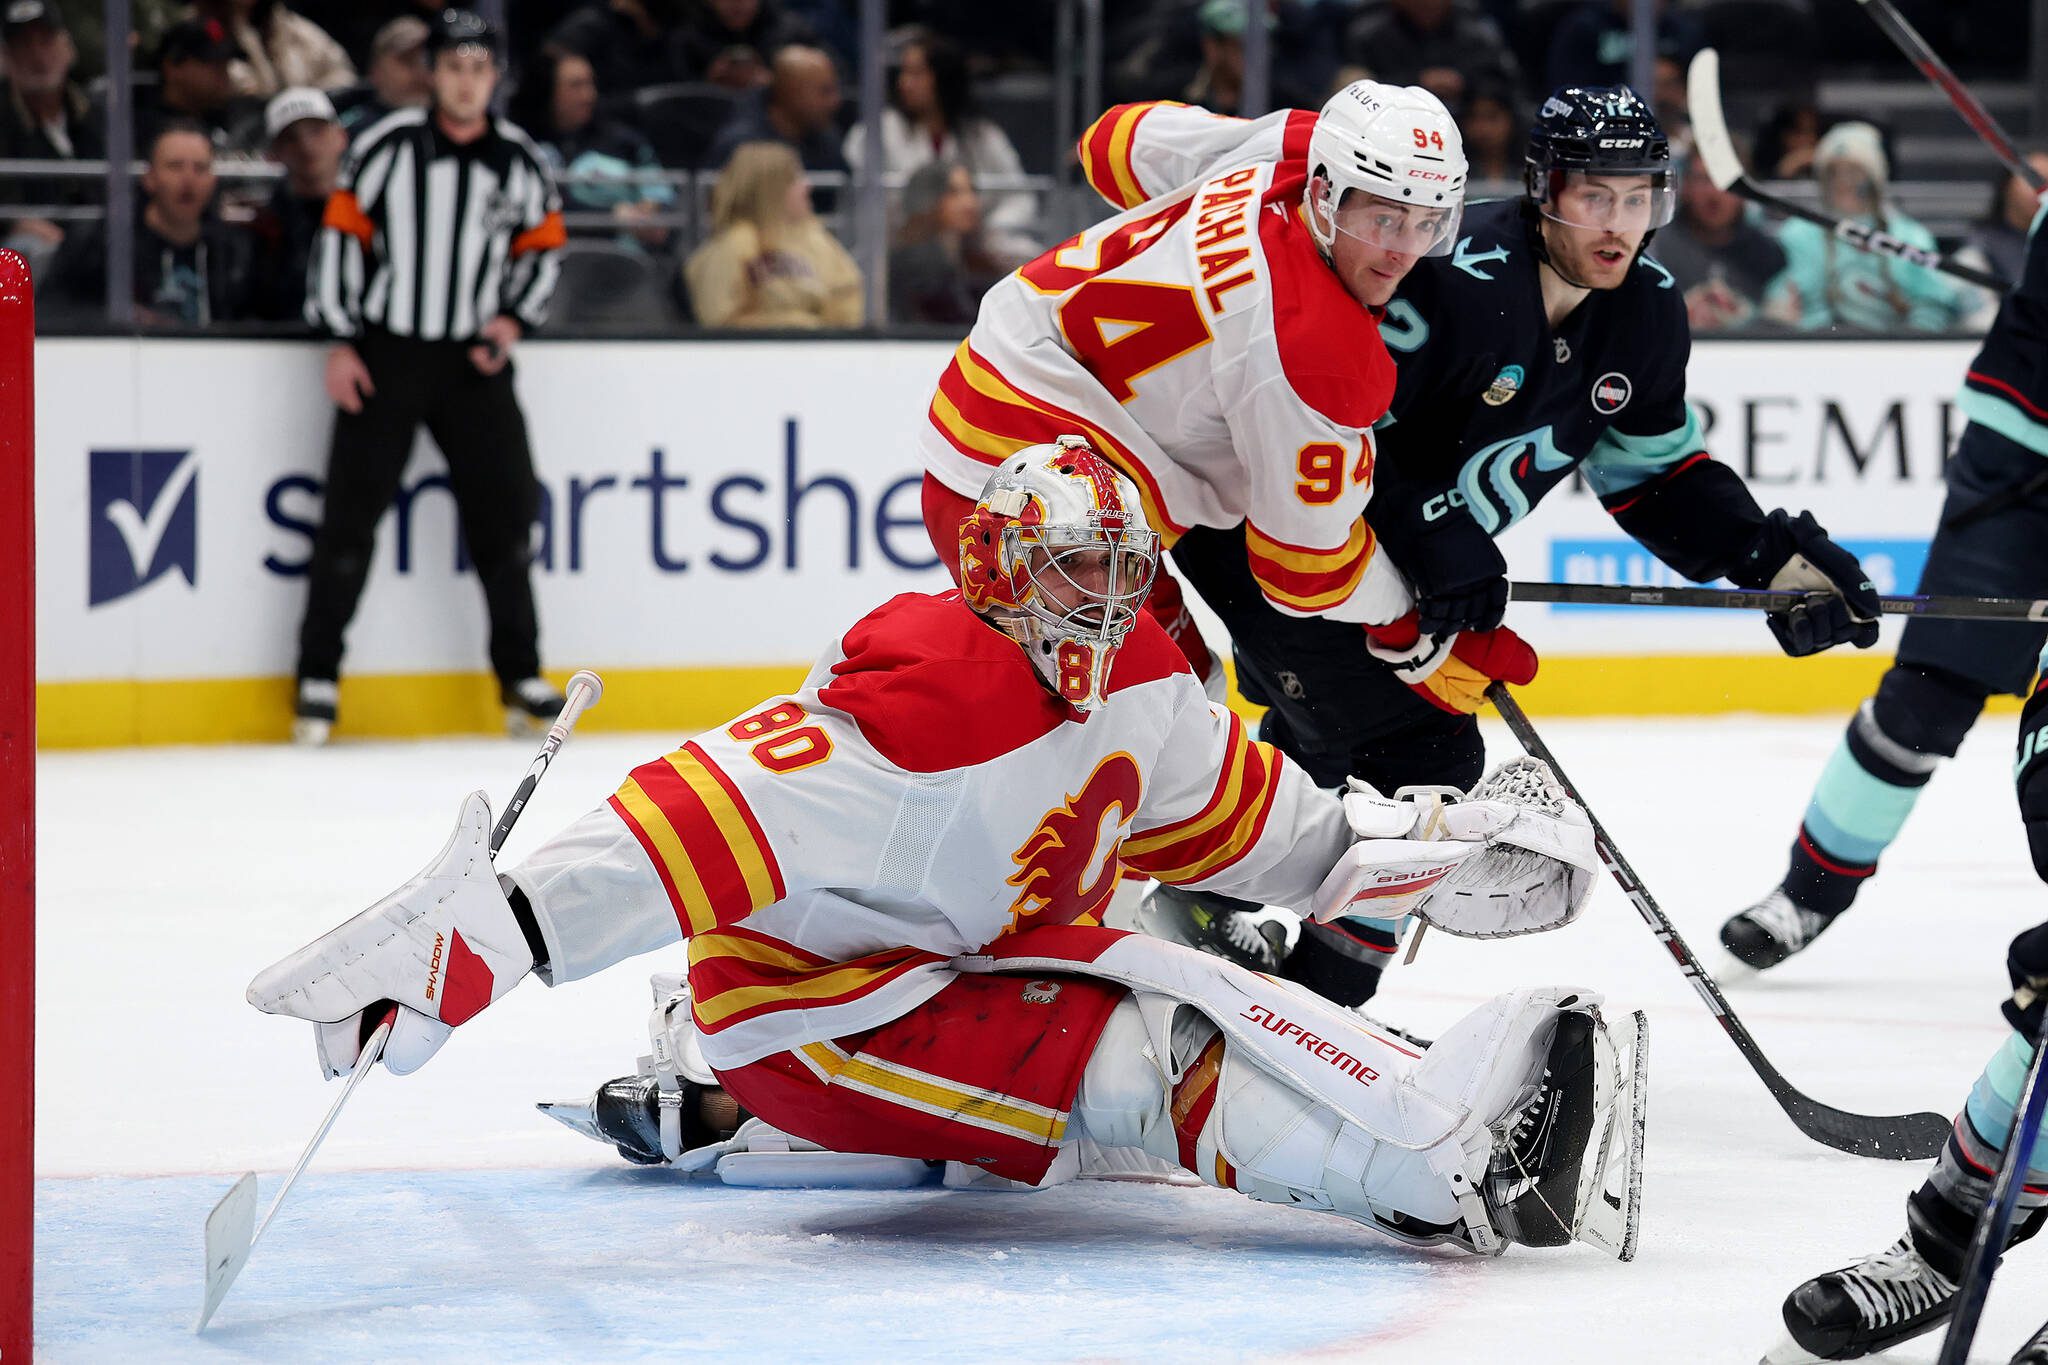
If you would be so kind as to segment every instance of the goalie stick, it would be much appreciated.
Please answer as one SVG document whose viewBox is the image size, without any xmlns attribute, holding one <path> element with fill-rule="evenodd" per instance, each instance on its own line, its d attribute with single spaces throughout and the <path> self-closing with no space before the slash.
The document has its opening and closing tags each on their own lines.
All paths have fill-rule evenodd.
<svg viewBox="0 0 2048 1365">
<path fill-rule="evenodd" d="M 1510 584 L 1510 601 L 1553 604 L 1746 609 L 1772 612 L 1788 610 L 1809 601 L 1825 598 L 1826 593 L 1682 586 L 1664 587 L 1515 581 Z M 1880 598 L 1882 615 L 1921 616 L 1964 620 L 2037 622 L 2048 621 L 2048 599 L 1922 595 L 1886 595 Z"/>
<path fill-rule="evenodd" d="M 1563 789 L 1587 811 L 1600 858 L 1631 903 L 1667 950 L 1792 1123 L 1804 1134 L 1822 1144 L 1853 1154 L 1892 1160 L 1924 1160 L 1937 1156 L 1952 1127 L 1947 1117 L 1930 1112 L 1885 1116 L 1861 1115 L 1820 1104 L 1795 1088 L 1775 1069 L 1617 847 L 1504 684 L 1496 681 L 1486 693 L 1524 750 L 1548 764 Z"/>
<path fill-rule="evenodd" d="M 1857 0 L 1864 10 L 1923 75 L 1946 96 L 1959 116 L 1986 143 L 2008 171 L 2040 195 L 2048 194 L 2048 181 L 2022 157 L 1995 117 L 1963 84 L 1889 0 Z"/>
<path fill-rule="evenodd" d="M 1836 238 L 1867 253 L 1920 265 L 2000 294 L 2011 284 L 1999 276 L 1958 263 L 1942 252 L 1913 245 L 1879 229 L 1805 206 L 1769 192 L 1748 178 L 1729 134 L 1721 104 L 1717 51 L 1706 47 L 1694 57 L 1688 73 L 1688 102 L 1697 152 L 1714 185 L 1780 215 L 1800 218 L 1826 229 Z"/>
<path fill-rule="evenodd" d="M 345 1084 L 277 1192 L 260 1225 L 254 1223 L 258 1181 L 254 1172 L 245 1173 L 207 1216 L 204 1233 L 205 1267 L 205 1298 L 193 1331 L 203 1331 L 246 1263 L 254 1245 L 273 1220 L 287 1193 L 308 1165 L 359 1084 L 379 1060 L 398 1013 L 396 1005 L 386 1010 L 363 1044 Z M 564 706 L 548 731 L 540 749 L 490 835 L 489 852 L 495 858 L 537 784 L 583 712 L 602 696 L 602 681 L 595 673 L 585 670 L 573 675 L 566 690 Z"/>
<path fill-rule="evenodd" d="M 2048 1057 L 2048 1022 L 2034 1038 L 2034 1052 L 2015 1112 L 2015 1120 L 1991 1193 L 1977 1221 L 1962 1274 L 1954 1312 L 1936 1365 L 1966 1365 L 1968 1354 L 1988 1295 L 1988 1291 L 2013 1222 L 2017 1203 L 2048 1106 L 2048 1084 L 2043 1081 L 2044 1057 Z"/>
</svg>

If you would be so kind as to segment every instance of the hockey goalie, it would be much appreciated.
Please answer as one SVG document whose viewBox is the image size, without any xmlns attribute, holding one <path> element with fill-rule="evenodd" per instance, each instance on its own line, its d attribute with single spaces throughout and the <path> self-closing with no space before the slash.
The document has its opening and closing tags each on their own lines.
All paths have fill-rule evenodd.
<svg viewBox="0 0 2048 1365">
<path fill-rule="evenodd" d="M 1498 936 L 1560 927 L 1580 911 L 1596 866 L 1589 822 L 1539 763 L 1516 760 L 1458 799 L 1326 793 L 1205 695 L 1181 653 L 1142 609 L 1159 557 L 1133 487 L 1077 437 L 1019 450 L 993 472 L 961 527 L 962 588 L 894 598 L 852 626 L 795 691 L 632 771 L 616 793 L 501 877 L 487 857 L 490 811 L 481 793 L 466 798 L 454 836 L 426 870 L 376 905 L 260 973 L 247 994 L 258 1009 L 311 1021 L 326 1074 L 352 1071 L 370 1020 L 400 1006 L 383 1060 L 393 1073 L 413 1072 L 461 1025 L 530 974 L 555 985 L 686 939 L 688 987 L 661 1011 L 656 1066 L 602 1087 L 577 1124 L 637 1160 L 725 1170 L 750 1153 L 819 1158 L 850 1152 L 939 1164 L 963 1180 L 1045 1186 L 1075 1173 L 1077 1147 L 1142 1154 L 1258 1200 L 1335 1213 L 1410 1243 L 1451 1243 L 1480 1254 L 1583 1240 L 1626 1260 L 1634 1252 L 1645 1084 L 1642 1016 L 1609 1017 L 1584 989 L 1526 988 L 1489 1000 L 1419 1051 L 1298 987 L 1176 945 L 1100 925 L 1120 866 L 1329 918 L 1368 903 L 1463 935 Z"/>
</svg>

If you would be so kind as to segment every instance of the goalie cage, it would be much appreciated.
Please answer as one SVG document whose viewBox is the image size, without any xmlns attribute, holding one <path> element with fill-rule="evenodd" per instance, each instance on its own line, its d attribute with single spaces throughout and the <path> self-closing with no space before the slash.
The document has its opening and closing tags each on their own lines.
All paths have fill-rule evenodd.
<svg viewBox="0 0 2048 1365">
<path fill-rule="evenodd" d="M 33 471 L 33 296 L 28 268 L 20 255 L 0 250 L 0 730 L 0 1037 L 8 1056 L 0 1068 L 0 1362 L 25 1365 L 31 1360 L 34 1035 L 34 854 L 35 736 Z"/>
</svg>

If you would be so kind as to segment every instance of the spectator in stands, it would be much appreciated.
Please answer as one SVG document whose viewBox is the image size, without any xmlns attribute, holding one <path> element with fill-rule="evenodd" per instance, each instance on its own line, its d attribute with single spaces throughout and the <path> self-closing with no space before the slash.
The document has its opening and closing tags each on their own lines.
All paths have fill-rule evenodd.
<svg viewBox="0 0 2048 1365">
<path fill-rule="evenodd" d="M 345 88 L 356 80 L 356 71 L 340 44 L 308 19 L 275 0 L 194 0 L 195 18 L 220 22 L 239 51 L 228 70 L 235 95 L 266 101 L 288 87 L 308 87 L 326 90 Z"/>
<path fill-rule="evenodd" d="M 666 244 L 669 229 L 648 223 L 674 203 L 673 189 L 661 181 L 618 179 L 636 172 L 660 171 L 659 163 L 646 138 L 631 126 L 599 115 L 599 90 L 589 60 L 572 52 L 543 47 L 523 76 L 510 111 L 512 120 L 536 142 L 557 178 L 566 208 L 574 211 L 610 213 L 631 234 L 623 239 L 657 250 Z M 613 182 L 565 181 L 564 177 L 614 177 Z"/>
<path fill-rule="evenodd" d="M 1689 150 L 1693 144 L 1690 118 L 1686 63 L 1672 53 L 1664 52 L 1655 57 L 1651 104 L 1660 124 L 1674 144 L 1674 155 Z"/>
<path fill-rule="evenodd" d="M 249 315 L 263 320 L 296 321 L 303 316 L 308 264 L 349 140 L 326 93 L 310 88 L 294 88 L 279 93 L 266 105 L 265 125 L 270 157 L 284 166 L 286 173 L 250 226 L 255 255 Z"/>
<path fill-rule="evenodd" d="M 1815 224 L 1795 219 L 1782 224 L 1779 235 L 1789 266 L 1772 290 L 1770 303 L 1806 329 L 1846 327 L 1876 330 L 1944 330 L 1957 326 L 1975 302 L 1962 287 L 1934 271 L 1854 249 Z M 1935 247 L 1933 233 L 1888 203 L 1889 166 L 1879 131 L 1867 122 L 1853 121 L 1835 125 L 1820 141 L 1813 157 L 1823 206 L 1830 213 L 1874 226 L 1915 246 Z"/>
<path fill-rule="evenodd" d="M 756 89 L 769 81 L 777 53 L 794 44 L 812 45 L 818 40 L 808 25 L 784 13 L 777 0 L 689 0 L 682 29 L 681 58 L 687 77 L 738 90 Z"/>
<path fill-rule="evenodd" d="M 103 133 L 81 89 L 70 79 L 77 51 L 53 0 L 8 0 L 0 10 L 0 50 L 4 50 L 7 77 L 0 85 L 0 158 L 40 160 L 89 160 L 104 156 Z M 28 259 L 33 280 L 41 280 L 65 237 L 65 226 L 44 216 L 7 221 L 0 243 Z M 0 201 L 32 205 L 75 205 L 94 201 L 98 189 L 90 182 L 49 178 L 17 178 L 0 182 Z"/>
<path fill-rule="evenodd" d="M 1468 0 L 1367 0 L 1346 30 L 1343 41 L 1344 60 L 1372 72 L 1375 79 L 1401 85 L 1422 85 L 1455 110 L 1478 84 L 1512 92 L 1519 78 L 1518 66 L 1498 26 Z"/>
<path fill-rule="evenodd" d="M 1996 273 L 2009 281 L 2018 282 L 2025 257 L 2029 230 L 2041 206 L 2035 191 L 2023 178 L 2001 172 L 1992 183 L 1990 201 L 1983 217 L 1973 224 L 1956 256 L 1959 262 Z M 2005 296 L 2002 291 L 1978 291 L 1980 300 L 1964 324 L 1973 329 L 1988 328 Z M 2040 176 L 2048 177 L 2048 151 L 2031 150 L 2024 157 Z"/>
<path fill-rule="evenodd" d="M 982 204 L 971 173 L 963 163 L 941 160 L 927 163 L 911 175 L 903 193 L 904 221 L 893 242 L 888 263 L 890 321 L 956 325 L 964 329 L 975 320 L 982 295 L 1010 268 L 984 242 L 982 227 Z"/>
<path fill-rule="evenodd" d="M 1629 80 L 1633 41 L 1630 29 L 1633 0 L 1588 0 L 1561 18 L 1553 33 L 1548 55 L 1546 88 L 1553 89 L 1568 85 L 1597 86 L 1624 84 Z M 1704 32 L 1696 13 L 1675 13 L 1665 0 L 1658 0 L 1657 45 L 1659 52 L 1672 55 L 1683 64 L 1704 44 Z"/>
<path fill-rule="evenodd" d="M 651 86 L 680 82 L 690 78 L 681 57 L 684 0 L 605 0 L 567 16 L 549 36 L 546 46 L 575 53 L 590 62 L 598 86 L 608 97 L 607 113 L 624 116 L 636 91 Z"/>
<path fill-rule="evenodd" d="M 1470 182 L 1512 182 L 1518 187 L 1524 171 L 1525 138 L 1518 119 L 1513 94 L 1507 87 L 1480 83 L 1471 87 L 1458 120 L 1468 161 Z"/>
<path fill-rule="evenodd" d="M 230 65 L 239 52 L 219 19 L 183 21 L 166 30 L 157 50 L 158 83 L 153 93 L 138 89 L 135 105 L 135 146 L 154 146 L 158 130 L 170 122 L 191 121 L 204 128 L 217 146 L 225 145 L 233 89 Z"/>
<path fill-rule="evenodd" d="M 770 83 L 762 94 L 744 101 L 712 143 L 704 164 L 714 167 L 723 166 L 739 146 L 752 142 L 780 142 L 795 150 L 806 172 L 847 172 L 837 121 L 842 101 L 841 81 L 828 53 L 814 47 L 793 45 L 782 48 L 773 59 Z"/>
<path fill-rule="evenodd" d="M 1237 115 L 1242 111 L 1244 66 L 1243 39 L 1247 12 L 1243 0 L 1203 0 L 1197 10 L 1200 39 L 1201 62 L 1191 81 L 1174 97 L 1221 114 Z M 1275 61 L 1269 69 L 1267 108 L 1271 109 L 1319 104 L 1291 80 L 1289 66 Z M 1277 26 L 1270 12 L 1264 17 L 1269 32 Z"/>
<path fill-rule="evenodd" d="M 244 316 L 249 288 L 250 254 L 246 234 L 225 226 L 216 214 L 212 140 L 207 128 L 192 120 L 170 120 L 160 126 L 147 150 L 147 169 L 140 183 L 142 200 L 135 218 L 133 257 L 135 313 L 140 325 L 199 328 Z M 55 287 L 63 303 L 96 314 L 105 298 L 106 244 L 104 227 L 97 225 L 71 235 L 57 259 Z"/>
<path fill-rule="evenodd" d="M 1804 178 L 1811 173 L 1814 153 L 1822 133 L 1822 119 L 1817 107 L 1810 98 L 1790 100 L 1774 109 L 1757 135 L 1753 168 L 1760 180 L 1787 180 Z"/>
<path fill-rule="evenodd" d="M 862 278 L 854 261 L 812 212 L 797 154 L 783 142 L 758 142 L 740 146 L 714 186 L 712 198 L 713 235 L 688 258 L 684 272 L 695 314 L 705 326 L 747 328 L 859 327 L 865 315 Z"/>
<path fill-rule="evenodd" d="M 1716 188 L 1698 157 L 1687 157 L 1680 181 L 1677 217 L 1656 235 L 1651 255 L 1669 271 L 1685 298 L 1692 331 L 1709 332 L 1747 325 L 1757 318 L 1762 300 L 1787 264 L 1786 253 L 1775 237 L 1750 217 L 1747 205 L 1736 195 Z"/>
<path fill-rule="evenodd" d="M 1205 66 L 1217 69 L 1206 85 L 1228 87 L 1234 112 L 1242 62 L 1241 49 L 1216 39 L 1242 38 L 1244 7 L 1242 0 L 1153 0 L 1110 8 L 1113 23 L 1106 37 L 1108 51 L 1123 54 L 1109 71 L 1110 103 L 1163 98 L 1186 99 L 1189 83 L 1198 81 Z M 1338 2 L 1308 3 L 1303 0 L 1267 0 L 1270 64 L 1268 107 L 1319 107 L 1325 91 L 1334 88 L 1340 32 Z M 1027 6 L 984 6 L 982 12 L 1016 11 L 1028 20 L 1036 17 Z"/>
<path fill-rule="evenodd" d="M 430 29 L 424 21 L 412 16 L 399 16 L 380 28 L 373 39 L 367 70 L 368 91 L 345 98 L 340 115 L 343 127 L 352 135 L 398 109 L 425 107 L 431 99 L 431 70 L 426 51 Z"/>
<path fill-rule="evenodd" d="M 974 111 L 966 57 L 952 41 L 919 26 L 897 34 L 897 62 L 888 105 L 880 117 L 884 172 L 905 176 L 937 161 L 959 164 L 979 183 L 989 178 L 1014 178 L 1024 174 L 1020 157 L 1004 130 Z M 1032 235 L 1037 215 L 1036 196 L 1015 187 L 988 192 L 986 217 L 996 249 L 1015 266 L 1038 254 L 1039 245 Z M 842 144 L 845 160 L 855 171 L 861 167 L 866 127 L 856 124 Z"/>
</svg>

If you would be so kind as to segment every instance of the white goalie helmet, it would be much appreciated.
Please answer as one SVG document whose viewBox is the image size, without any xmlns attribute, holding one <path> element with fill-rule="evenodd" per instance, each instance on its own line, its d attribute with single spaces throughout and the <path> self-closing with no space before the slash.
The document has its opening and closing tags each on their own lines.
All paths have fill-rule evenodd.
<svg viewBox="0 0 2048 1365">
<path fill-rule="evenodd" d="M 1052 443 L 1027 447 L 1006 458 L 987 481 L 972 512 L 959 525 L 962 596 L 971 608 L 1020 644 L 1049 690 L 1081 711 L 1102 705 L 1114 659 L 1149 593 L 1158 562 L 1159 539 L 1146 523 L 1135 487 L 1079 436 L 1062 436 Z"/>
<path fill-rule="evenodd" d="M 1343 87 L 1324 104 L 1311 133 L 1307 158 L 1310 175 L 1304 205 L 1312 235 L 1327 255 L 1340 233 L 1385 249 L 1421 256 L 1447 255 L 1455 239 L 1462 210 L 1468 167 L 1457 125 L 1442 101 L 1423 88 L 1360 80 Z"/>
</svg>

